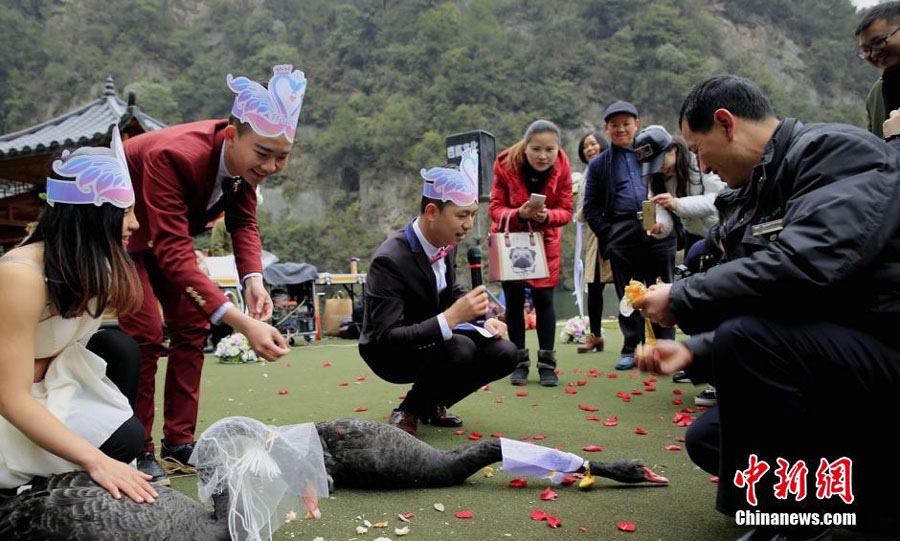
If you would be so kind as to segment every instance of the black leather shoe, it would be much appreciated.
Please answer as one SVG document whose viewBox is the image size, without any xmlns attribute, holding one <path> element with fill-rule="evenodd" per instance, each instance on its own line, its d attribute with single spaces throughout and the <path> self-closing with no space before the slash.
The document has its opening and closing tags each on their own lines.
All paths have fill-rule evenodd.
<svg viewBox="0 0 900 541">
<path fill-rule="evenodd" d="M 434 410 L 428 418 L 423 419 L 423 422 L 434 426 L 445 427 L 459 427 L 463 425 L 463 421 L 457 416 L 449 412 L 445 406 L 436 405 Z"/>
<path fill-rule="evenodd" d="M 166 473 L 157 461 L 153 453 L 149 452 L 145 452 L 137 457 L 136 461 L 137 469 L 142 472 L 152 476 L 150 483 L 159 486 L 170 486 L 170 481 Z"/>
<path fill-rule="evenodd" d="M 169 447 L 163 441 L 160 456 L 163 468 L 170 474 L 174 474 L 178 473 L 185 474 L 197 474 L 195 464 L 190 463 L 190 459 L 196 442 L 192 442 Z"/>
<path fill-rule="evenodd" d="M 388 423 L 417 438 L 418 419 L 415 415 L 407 411 L 395 409 L 392 412 L 389 418 Z"/>
</svg>

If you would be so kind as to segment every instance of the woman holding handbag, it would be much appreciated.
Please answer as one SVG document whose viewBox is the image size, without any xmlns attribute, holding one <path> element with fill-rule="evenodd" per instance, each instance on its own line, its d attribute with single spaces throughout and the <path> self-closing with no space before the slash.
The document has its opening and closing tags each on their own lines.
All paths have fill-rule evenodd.
<svg viewBox="0 0 900 541">
<path fill-rule="evenodd" d="M 493 233 L 501 230 L 501 221 L 505 231 L 533 231 L 542 233 L 549 277 L 543 279 L 504 281 L 502 285 L 507 304 L 506 311 L 509 338 L 519 349 L 519 363 L 509 378 L 513 385 L 526 385 L 530 366 L 529 351 L 525 348 L 524 303 L 526 286 L 531 289 L 533 304 L 537 313 L 537 328 L 539 347 L 537 362 L 540 384 L 546 386 L 558 386 L 556 353 L 554 349 L 556 318 L 553 303 L 553 291 L 559 280 L 561 249 L 561 228 L 571 221 L 573 212 L 572 181 L 569 161 L 562 147 L 560 129 L 548 120 L 536 120 L 528 127 L 522 140 L 500 153 L 494 162 L 494 182 L 489 204 Z M 532 194 L 539 194 L 545 197 L 543 203 L 528 204 Z"/>
</svg>

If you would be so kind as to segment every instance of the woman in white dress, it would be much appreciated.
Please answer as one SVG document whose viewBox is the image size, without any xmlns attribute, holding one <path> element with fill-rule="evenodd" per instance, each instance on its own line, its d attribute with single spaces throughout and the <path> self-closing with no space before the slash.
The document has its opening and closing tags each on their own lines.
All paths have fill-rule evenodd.
<svg viewBox="0 0 900 541">
<path fill-rule="evenodd" d="M 133 417 L 129 400 L 108 375 L 133 395 L 136 388 L 135 344 L 116 331 L 106 331 L 92 340 L 104 311 L 111 308 L 121 313 L 139 306 L 141 287 L 124 247 L 138 224 L 133 213 L 134 196 L 117 129 L 113 129 L 113 148 L 83 148 L 54 162 L 51 177 L 47 179 L 47 204 L 33 233 L 23 243 L 0 258 L 0 309 L 4 322 L 0 327 L 0 489 L 10 489 L 27 483 L 34 477 L 81 469 L 117 499 L 124 493 L 136 502 L 153 502 L 156 495 L 147 475 L 128 465 L 142 449 L 143 429 Z M 106 361 L 86 347 L 90 339 L 91 348 L 106 355 Z"/>
</svg>

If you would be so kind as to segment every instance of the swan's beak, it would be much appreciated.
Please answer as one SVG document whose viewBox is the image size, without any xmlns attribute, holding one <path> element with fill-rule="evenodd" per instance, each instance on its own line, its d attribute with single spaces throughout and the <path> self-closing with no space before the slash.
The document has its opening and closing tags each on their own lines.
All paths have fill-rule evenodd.
<svg viewBox="0 0 900 541">
<path fill-rule="evenodd" d="M 644 477 L 647 482 L 662 484 L 666 484 L 670 481 L 668 479 L 652 471 L 649 467 L 643 466 L 642 469 L 644 473 Z"/>
</svg>

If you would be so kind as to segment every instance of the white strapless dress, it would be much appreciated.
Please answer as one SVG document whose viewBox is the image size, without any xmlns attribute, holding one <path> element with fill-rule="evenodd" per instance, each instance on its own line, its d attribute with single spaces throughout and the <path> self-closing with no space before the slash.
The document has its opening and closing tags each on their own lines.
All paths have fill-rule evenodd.
<svg viewBox="0 0 900 541">
<path fill-rule="evenodd" d="M 65 425 L 93 445 L 99 448 L 133 413 L 127 399 L 106 376 L 106 362 L 100 357 L 86 349 L 85 344 L 99 328 L 101 321 L 86 314 L 80 317 L 66 319 L 51 314 L 47 307 L 36 329 L 35 358 L 52 358 L 43 380 L 32 385 L 31 394 Z M 31 478 L 81 469 L 80 467 L 45 450 L 33 442 L 0 415 L 0 488 L 12 488 L 28 482 Z"/>
</svg>

